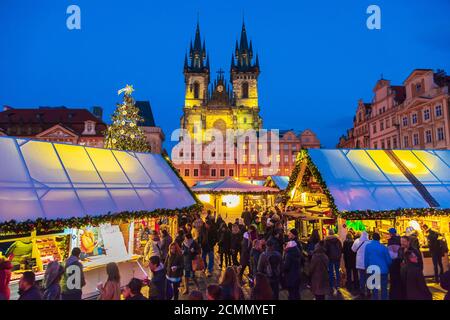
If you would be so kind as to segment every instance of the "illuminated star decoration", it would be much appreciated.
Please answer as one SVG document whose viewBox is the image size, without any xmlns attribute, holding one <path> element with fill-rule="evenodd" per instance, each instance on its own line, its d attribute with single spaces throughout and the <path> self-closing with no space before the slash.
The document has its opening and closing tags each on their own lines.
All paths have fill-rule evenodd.
<svg viewBox="0 0 450 320">
<path fill-rule="evenodd" d="M 131 95 L 134 90 L 133 86 L 128 84 L 125 86 L 126 87 L 119 90 L 118 91 L 118 95 L 123 94 L 121 93 L 125 92 L 125 95 Z"/>
</svg>

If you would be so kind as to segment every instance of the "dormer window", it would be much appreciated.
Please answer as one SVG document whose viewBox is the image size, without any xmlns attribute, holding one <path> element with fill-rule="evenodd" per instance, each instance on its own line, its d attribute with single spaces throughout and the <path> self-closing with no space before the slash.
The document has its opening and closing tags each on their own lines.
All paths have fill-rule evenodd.
<svg viewBox="0 0 450 320">
<path fill-rule="evenodd" d="M 96 134 L 95 127 L 95 122 L 93 121 L 85 121 L 84 124 L 84 129 L 83 134 L 86 135 L 92 135 Z"/>
</svg>

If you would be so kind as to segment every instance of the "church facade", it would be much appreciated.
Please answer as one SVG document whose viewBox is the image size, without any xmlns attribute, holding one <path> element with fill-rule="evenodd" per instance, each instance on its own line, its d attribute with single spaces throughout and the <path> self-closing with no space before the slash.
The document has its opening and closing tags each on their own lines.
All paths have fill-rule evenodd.
<svg viewBox="0 0 450 320">
<path fill-rule="evenodd" d="M 180 128 L 186 130 L 193 142 L 202 143 L 204 147 L 211 143 L 211 136 L 205 133 L 211 129 L 216 129 L 223 133 L 224 138 L 227 130 L 231 129 L 240 134 L 249 130 L 256 130 L 263 129 L 263 121 L 260 115 L 260 108 L 258 96 L 258 81 L 260 73 L 260 66 L 258 54 L 254 54 L 252 41 L 248 37 L 246 27 L 243 22 L 239 41 L 236 41 L 235 48 L 232 54 L 229 72 L 229 82 L 225 78 L 223 69 L 219 69 L 213 80 L 210 65 L 210 61 L 205 42 L 201 37 L 199 24 L 197 24 L 194 41 L 190 43 L 189 54 L 185 55 L 183 72 L 185 81 L 185 96 Z M 279 143 L 279 150 L 270 155 L 272 161 L 278 162 L 275 171 L 269 173 L 258 160 L 258 155 L 252 154 L 248 145 L 238 146 L 235 141 L 233 156 L 234 161 L 225 161 L 208 164 L 204 162 L 193 161 L 173 162 L 181 175 L 189 185 L 193 185 L 200 181 L 210 181 L 233 177 L 240 180 L 263 180 L 269 175 L 289 175 L 294 167 L 296 155 L 301 148 L 320 148 L 320 142 L 315 134 L 310 130 L 301 131 L 289 130 L 280 130 L 277 139 Z M 240 147 L 245 150 L 244 154 L 235 150 Z M 271 138 L 269 133 L 268 145 Z M 179 156 L 187 158 L 185 154 Z M 226 159 L 226 154 L 221 155 Z"/>
</svg>

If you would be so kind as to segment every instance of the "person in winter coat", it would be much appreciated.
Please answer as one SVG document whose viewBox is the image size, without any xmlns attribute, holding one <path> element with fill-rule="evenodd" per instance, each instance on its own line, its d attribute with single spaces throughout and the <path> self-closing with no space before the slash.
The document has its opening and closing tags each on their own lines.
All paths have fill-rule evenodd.
<svg viewBox="0 0 450 320">
<path fill-rule="evenodd" d="M 161 259 L 162 256 L 161 243 L 158 232 L 154 230 L 154 231 L 151 232 L 150 239 L 148 240 L 144 249 L 144 259 L 148 262 L 152 256 L 157 256 Z"/>
<path fill-rule="evenodd" d="M 1 258 L 0 259 L 0 300 L 9 300 L 10 298 L 10 290 L 9 285 L 11 278 L 11 271 L 13 267 L 12 263 L 9 259 Z"/>
<path fill-rule="evenodd" d="M 234 267 L 227 267 L 223 275 L 219 285 L 221 289 L 222 296 L 222 300 L 244 300 L 244 294 L 242 289 L 240 286 L 237 275 L 235 271 Z"/>
<path fill-rule="evenodd" d="M 447 292 L 444 298 L 444 300 L 450 300 L 450 270 L 449 270 L 442 274 L 442 275 L 440 278 L 440 286 L 445 290 L 447 290 Z"/>
<path fill-rule="evenodd" d="M 44 289 L 43 300 L 61 300 L 61 290 L 60 281 L 64 272 L 64 268 L 56 261 L 51 261 L 47 266 L 44 276 Z"/>
<path fill-rule="evenodd" d="M 308 240 L 306 249 L 309 257 L 311 257 L 314 251 L 317 244 L 320 240 L 319 230 L 318 229 L 314 229 L 311 234 Z"/>
<path fill-rule="evenodd" d="M 228 227 L 225 223 L 222 223 L 222 228 L 221 226 L 218 245 L 218 251 L 220 258 L 220 265 L 219 263 L 220 268 L 222 268 L 225 261 L 225 267 L 231 266 L 231 232 Z"/>
<path fill-rule="evenodd" d="M 201 250 L 199 246 L 190 233 L 186 234 L 181 248 L 182 250 L 183 260 L 183 264 L 184 276 L 183 280 L 184 284 L 184 289 L 182 294 L 189 294 L 189 280 L 191 277 L 198 288 L 198 284 L 192 266 L 192 262 L 200 252 Z"/>
<path fill-rule="evenodd" d="M 258 263 L 260 256 L 264 250 L 265 243 L 265 239 L 257 239 L 253 241 L 252 247 L 250 253 L 250 272 L 252 277 L 252 279 L 257 272 L 257 269 Z"/>
<path fill-rule="evenodd" d="M 239 262 L 237 257 L 240 252 L 242 240 L 242 234 L 237 224 L 233 224 L 231 228 L 231 240 L 230 245 L 231 243 L 230 249 L 232 260 L 232 262 L 234 266 L 238 266 Z"/>
<path fill-rule="evenodd" d="M 372 237 L 372 241 L 366 246 L 365 251 L 365 267 L 366 269 L 372 266 L 376 266 L 379 268 L 380 276 L 381 298 L 383 300 L 388 300 L 388 278 L 389 268 L 392 262 L 388 249 L 383 245 L 380 242 L 381 237 L 378 233 L 374 233 Z M 378 289 L 372 289 L 372 297 L 374 300 L 378 300 Z"/>
<path fill-rule="evenodd" d="M 352 249 L 354 242 L 352 234 L 350 232 L 346 234 L 346 238 L 343 244 L 343 255 L 344 263 L 346 271 L 347 281 L 346 285 L 349 290 L 359 289 L 358 272 L 356 268 L 356 253 Z"/>
<path fill-rule="evenodd" d="M 340 286 L 340 264 L 342 252 L 342 244 L 340 240 L 337 235 L 335 235 L 334 231 L 330 228 L 329 234 L 325 240 L 325 248 L 329 261 L 329 275 L 330 287 L 338 289 Z"/>
<path fill-rule="evenodd" d="M 250 300 L 272 300 L 273 298 L 273 294 L 270 283 L 266 275 L 262 273 L 256 273 L 255 275 L 254 286 L 252 289 L 251 293 Z"/>
<path fill-rule="evenodd" d="M 36 285 L 35 284 L 35 276 L 34 272 L 28 271 L 27 271 L 23 273 L 21 278 L 19 282 L 19 299 L 17 300 L 42 300 L 42 295 L 40 291 Z"/>
<path fill-rule="evenodd" d="M 407 260 L 405 258 L 405 253 L 408 251 L 413 251 L 418 258 L 418 263 L 421 269 L 423 270 L 424 263 L 423 262 L 423 258 L 421 253 L 419 249 L 418 250 L 416 246 L 413 246 L 414 239 L 413 239 L 409 236 L 403 236 L 400 238 L 400 242 L 401 246 L 398 251 L 398 258 L 401 259 L 403 264 L 407 264 Z"/>
<path fill-rule="evenodd" d="M 171 244 L 173 239 L 172 238 L 166 228 L 162 230 L 161 244 L 160 248 L 161 250 L 161 260 L 164 261 L 165 261 L 168 254 L 170 244 Z"/>
<path fill-rule="evenodd" d="M 280 253 L 275 249 L 276 245 L 275 240 L 269 240 L 266 244 L 266 250 L 260 256 L 258 262 L 257 268 L 257 272 L 265 274 L 267 277 L 271 286 L 274 300 L 279 300 L 279 291 L 281 276 L 281 271 L 282 257 Z"/>
<path fill-rule="evenodd" d="M 175 242 L 169 246 L 169 252 L 164 264 L 166 272 L 166 276 L 169 283 L 172 287 L 174 300 L 178 300 L 179 296 L 179 288 L 181 283 L 183 272 L 184 263 L 183 262 L 183 257 L 181 249 L 178 244 Z"/>
<path fill-rule="evenodd" d="M 83 266 L 80 261 L 81 250 L 77 247 L 72 249 L 71 255 L 66 261 L 64 266 L 65 270 L 64 271 L 64 276 L 62 282 L 62 291 L 61 296 L 62 300 L 81 300 L 82 296 L 82 289 L 86 284 L 83 270 Z M 72 288 L 68 283 L 70 277 L 75 275 L 77 274 L 81 277 L 80 282 L 80 288 Z"/>
<path fill-rule="evenodd" d="M 302 257 L 301 252 L 295 241 L 288 241 L 284 250 L 283 266 L 282 270 L 284 278 L 284 281 L 288 291 L 288 300 L 300 300 L 300 278 L 302 261 Z"/>
<path fill-rule="evenodd" d="M 117 264 L 113 262 L 106 264 L 107 280 L 104 284 L 100 284 L 97 288 L 100 292 L 100 300 L 120 300 L 121 291 L 120 286 L 120 274 L 119 269 Z"/>
<path fill-rule="evenodd" d="M 246 268 L 251 266 L 250 265 L 250 252 L 252 247 L 252 243 L 250 238 L 250 234 L 247 232 L 245 232 L 241 243 L 240 260 L 240 264 L 241 268 L 239 274 L 239 280 L 242 284 L 243 273 L 244 274 Z"/>
<path fill-rule="evenodd" d="M 426 282 L 421 268 L 418 263 L 418 258 L 412 250 L 405 253 L 406 264 L 403 265 L 401 269 L 402 281 L 405 285 L 404 291 L 406 295 L 405 298 L 408 300 L 432 300 L 432 295 L 426 284 Z"/>
<path fill-rule="evenodd" d="M 331 288 L 330 286 L 328 274 L 328 267 L 329 261 L 325 251 L 325 244 L 323 240 L 317 243 L 312 255 L 310 265 L 311 290 L 314 295 L 316 300 L 325 300 L 325 296 L 330 293 Z"/>
<path fill-rule="evenodd" d="M 152 277 L 150 281 L 149 300 L 166 300 L 166 292 L 167 286 L 166 271 L 163 264 L 158 256 L 152 256 L 149 262 L 149 266 L 152 273 Z"/>
<path fill-rule="evenodd" d="M 401 242 L 400 238 L 397 234 L 397 231 L 394 227 L 388 230 L 389 233 L 388 246 L 389 253 L 392 259 L 392 263 L 389 270 L 389 277 L 390 281 L 389 292 L 389 300 L 399 300 L 403 299 L 402 287 L 402 283 L 400 271 L 401 267 L 401 260 L 402 260 L 399 256 L 399 250 L 401 246 Z"/>
<path fill-rule="evenodd" d="M 431 253 L 434 270 L 435 280 L 439 284 L 439 277 L 443 274 L 444 270 L 442 261 L 442 257 L 444 252 L 441 242 L 439 238 L 441 234 L 433 230 L 426 225 L 424 225 L 423 228 L 427 236 L 428 245 L 430 253 Z"/>
<path fill-rule="evenodd" d="M 249 227 L 252 223 L 253 217 L 251 212 L 250 212 L 247 207 L 242 213 L 241 217 L 243 220 L 246 227 Z"/>
<path fill-rule="evenodd" d="M 352 251 L 356 253 L 356 269 L 358 270 L 359 282 L 359 286 L 360 296 L 363 297 L 367 294 L 366 282 L 367 276 L 366 277 L 365 260 L 365 248 L 370 241 L 369 240 L 367 232 L 363 231 L 360 236 L 360 237 L 355 240 L 352 246 Z"/>
<path fill-rule="evenodd" d="M 217 242 L 217 232 L 213 223 L 211 220 L 207 220 L 201 229 L 199 238 L 198 239 L 198 243 L 200 244 L 202 251 L 202 258 L 204 262 L 207 267 L 207 276 L 211 276 L 213 271 L 214 263 L 214 247 Z"/>
</svg>

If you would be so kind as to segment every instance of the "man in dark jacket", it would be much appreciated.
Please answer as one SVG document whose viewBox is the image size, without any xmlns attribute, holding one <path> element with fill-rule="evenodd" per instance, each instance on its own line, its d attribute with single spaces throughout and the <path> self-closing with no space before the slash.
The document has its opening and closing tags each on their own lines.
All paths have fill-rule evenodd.
<svg viewBox="0 0 450 320">
<path fill-rule="evenodd" d="M 149 261 L 149 266 L 152 273 L 152 278 L 150 283 L 150 287 L 149 300 L 166 300 L 166 290 L 167 286 L 166 279 L 166 272 L 164 266 L 161 262 L 159 256 L 152 256 Z"/>
<path fill-rule="evenodd" d="M 279 289 L 281 277 L 281 269 L 282 257 L 280 253 L 276 249 L 276 244 L 274 240 L 269 240 L 266 244 L 266 251 L 261 254 L 259 258 L 257 268 L 257 272 L 264 273 L 268 277 L 270 285 L 272 289 L 273 297 L 274 301 L 279 299 Z"/>
<path fill-rule="evenodd" d="M 70 257 L 66 260 L 65 264 L 65 268 L 62 286 L 62 291 L 61 296 L 62 300 L 81 300 L 82 296 L 82 289 L 86 284 L 83 270 L 83 266 L 80 261 L 80 256 L 81 252 L 80 248 L 76 247 L 72 251 Z"/>
<path fill-rule="evenodd" d="M 242 213 L 241 217 L 243 220 L 246 227 L 249 227 L 252 223 L 253 218 L 252 214 L 248 208 L 245 208 L 245 209 Z"/>
<path fill-rule="evenodd" d="M 125 300 L 147 300 L 143 295 L 141 292 L 142 286 L 142 282 L 141 280 L 136 278 L 132 278 L 124 290 L 123 293 Z"/>
<path fill-rule="evenodd" d="M 354 242 L 353 237 L 351 233 L 347 233 L 346 238 L 343 245 L 343 255 L 344 263 L 346 271 L 347 281 L 346 285 L 349 290 L 355 290 L 359 289 L 359 281 L 358 272 L 356 268 L 356 253 L 352 249 Z"/>
<path fill-rule="evenodd" d="M 400 273 L 402 259 L 399 256 L 399 251 L 401 247 L 401 241 L 396 229 L 391 227 L 388 231 L 389 232 L 388 247 L 389 253 L 392 259 L 392 264 L 390 265 L 389 272 L 390 285 L 389 290 L 389 300 L 400 300 L 404 298 L 404 294 L 402 288 L 401 274 Z"/>
<path fill-rule="evenodd" d="M 25 271 L 27 272 L 24 272 L 19 282 L 19 296 L 20 294 L 19 300 L 42 300 L 42 295 L 39 289 L 36 287 L 35 282 L 35 275 L 34 273 L 30 271 Z"/>
<path fill-rule="evenodd" d="M 439 284 L 439 276 L 442 275 L 444 270 L 442 260 L 443 253 L 443 249 L 439 238 L 441 235 L 437 232 L 433 230 L 426 225 L 424 225 L 423 228 L 427 236 L 429 250 L 431 254 L 434 268 L 435 281 Z"/>
<path fill-rule="evenodd" d="M 206 266 L 207 264 L 207 276 L 211 276 L 213 272 L 214 262 L 214 247 L 217 242 L 217 232 L 214 224 L 211 220 L 207 220 L 202 227 L 200 232 L 198 241 L 201 247 L 202 251 L 202 258 Z M 208 265 L 207 262 L 207 257 L 208 259 Z"/>
<path fill-rule="evenodd" d="M 246 267 L 250 268 L 250 252 L 252 247 L 252 243 L 251 241 L 249 232 L 245 232 L 241 243 L 240 260 L 240 264 L 241 268 L 239 274 L 239 279 L 242 284 L 243 273 L 244 274 Z"/>
<path fill-rule="evenodd" d="M 288 292 L 288 300 L 300 300 L 300 279 L 302 259 L 301 252 L 295 241 L 289 241 L 286 245 L 284 252 L 283 271 L 284 282 L 287 288 Z"/>
<path fill-rule="evenodd" d="M 325 241 L 325 248 L 329 261 L 329 269 L 328 267 L 329 274 L 330 288 L 334 288 L 338 289 L 340 286 L 340 263 L 342 252 L 342 244 L 340 240 L 334 233 L 334 231 L 330 228 L 329 235 Z"/>
<path fill-rule="evenodd" d="M 423 259 L 420 250 L 413 246 L 412 245 L 412 241 L 410 237 L 406 236 L 403 236 L 400 238 L 401 246 L 398 252 L 398 258 L 401 259 L 402 263 L 406 265 L 405 253 L 408 251 L 413 251 L 416 256 L 417 256 L 418 260 L 418 264 L 420 267 L 422 271 L 423 269 Z"/>
</svg>

